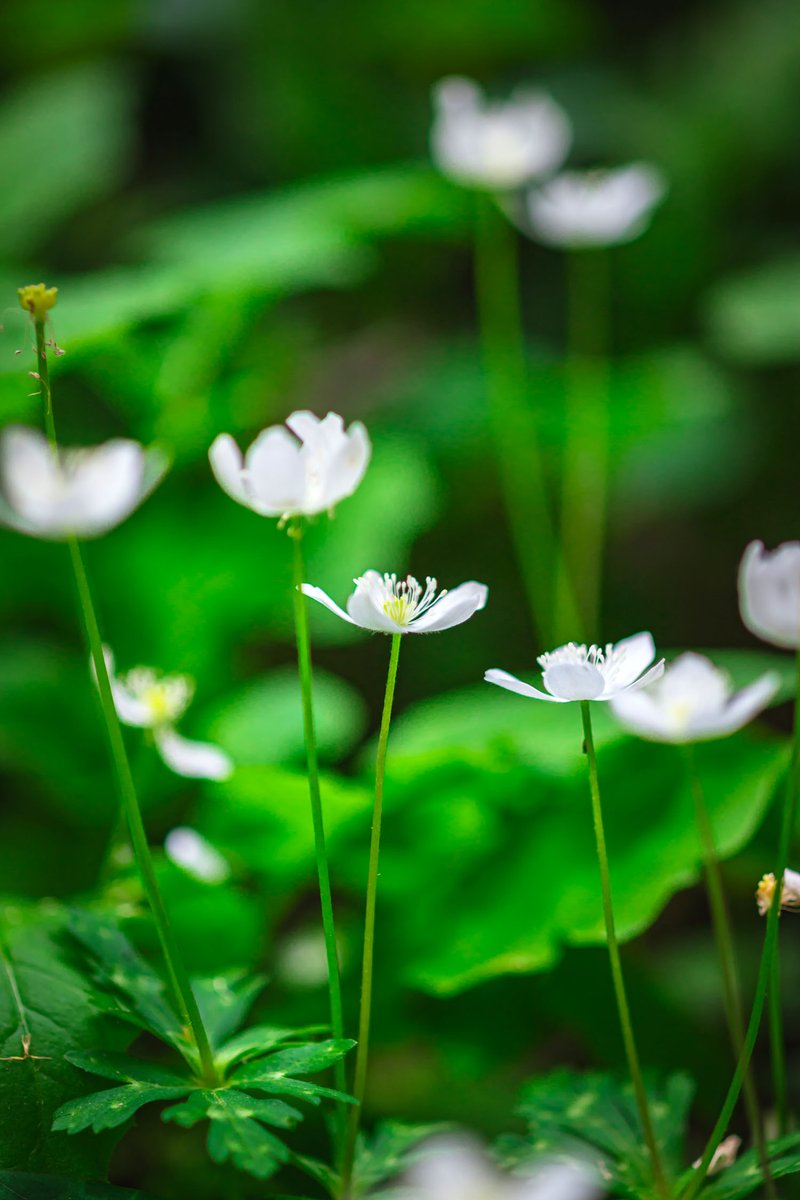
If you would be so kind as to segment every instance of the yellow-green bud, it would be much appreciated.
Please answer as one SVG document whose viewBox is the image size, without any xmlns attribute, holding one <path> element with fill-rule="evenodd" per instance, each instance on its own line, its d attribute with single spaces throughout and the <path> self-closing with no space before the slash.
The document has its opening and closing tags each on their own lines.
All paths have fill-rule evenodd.
<svg viewBox="0 0 800 1200">
<path fill-rule="evenodd" d="M 48 311 L 55 306 L 57 298 L 57 287 L 48 288 L 44 283 L 23 286 L 18 291 L 21 307 L 32 315 L 35 322 L 45 322 Z"/>
</svg>

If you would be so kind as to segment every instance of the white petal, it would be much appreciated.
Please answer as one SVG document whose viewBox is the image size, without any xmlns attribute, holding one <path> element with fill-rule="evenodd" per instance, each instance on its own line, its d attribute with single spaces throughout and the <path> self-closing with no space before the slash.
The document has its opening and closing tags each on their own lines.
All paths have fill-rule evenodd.
<svg viewBox="0 0 800 1200">
<path fill-rule="evenodd" d="M 169 832 L 164 842 L 164 849 L 168 858 L 198 880 L 208 883 L 221 883 L 229 877 L 230 869 L 227 862 L 217 849 L 196 831 L 189 827 L 177 827 Z"/>
<path fill-rule="evenodd" d="M 603 671 L 606 682 L 606 691 L 608 695 L 618 691 L 635 681 L 655 657 L 655 645 L 651 634 L 646 631 L 622 640 L 614 645 L 610 665 Z"/>
<path fill-rule="evenodd" d="M 347 601 L 347 610 L 354 623 L 373 632 L 380 632 L 392 634 L 399 633 L 405 634 L 411 631 L 409 626 L 400 624 L 389 616 L 376 602 L 375 593 L 366 589 L 358 588 L 355 592 L 350 595 Z M 374 576 L 375 572 L 367 572 L 363 578 L 368 578 L 370 574 Z"/>
<path fill-rule="evenodd" d="M 115 661 L 113 653 L 110 647 L 104 644 L 103 649 L 104 658 L 115 708 L 120 721 L 124 724 L 132 727 L 145 728 L 149 727 L 153 724 L 152 710 L 141 700 L 134 696 L 118 678 L 115 673 Z M 96 685 L 98 682 L 94 663 L 92 659 L 91 664 L 92 674 Z"/>
<path fill-rule="evenodd" d="M 564 697 L 551 695 L 541 691 L 500 669 L 495 668 L 485 671 L 484 680 L 510 691 L 523 696 L 552 702 L 563 703 L 568 702 Z"/>
<path fill-rule="evenodd" d="M 670 719 L 668 710 L 656 701 L 652 693 L 642 689 L 628 689 L 610 698 L 610 704 L 614 715 L 625 728 L 639 736 L 652 740 L 671 742 L 683 741 L 682 731 Z"/>
<path fill-rule="evenodd" d="M 543 682 L 548 691 L 565 701 L 592 700 L 600 697 L 606 683 L 600 671 L 590 663 L 565 663 L 552 664 L 543 671 Z"/>
<path fill-rule="evenodd" d="M 190 778 L 203 778 L 215 780 L 226 780 L 233 772 L 233 763 L 227 754 L 220 748 L 211 744 L 185 739 L 169 726 L 162 726 L 154 731 L 154 740 L 163 760 L 176 774 Z"/>
<path fill-rule="evenodd" d="M 343 620 L 351 624 L 358 624 L 331 599 L 324 590 L 314 585 L 304 583 L 301 589 L 304 595 L 322 604 L 332 612 Z"/>
<path fill-rule="evenodd" d="M 693 735 L 698 739 L 712 738 L 733 733 L 745 726 L 767 707 L 780 688 L 780 677 L 771 671 L 737 693 L 716 716 L 703 714 L 692 726 Z"/>
<path fill-rule="evenodd" d="M 82 537 L 98 536 L 119 524 L 136 508 L 143 496 L 145 454 L 142 446 L 137 442 L 125 439 L 115 439 L 86 452 L 75 470 L 63 516 L 64 528 Z"/>
<path fill-rule="evenodd" d="M 243 479 L 243 459 L 242 454 L 235 440 L 228 434 L 221 434 L 214 441 L 209 450 L 209 460 L 215 478 L 224 491 L 232 498 L 241 504 L 250 507 L 250 502 Z"/>
<path fill-rule="evenodd" d="M 287 513 L 305 512 L 304 500 L 306 488 L 306 475 L 299 445 L 283 426 L 275 426 L 262 431 L 247 451 L 245 458 L 246 483 L 255 507 L 265 515 L 281 516 Z"/>
<path fill-rule="evenodd" d="M 761 639 L 785 649 L 796 649 L 800 644 L 800 542 L 784 543 L 772 552 L 766 551 L 762 543 L 756 540 L 747 547 L 740 566 L 739 575 L 740 608 L 743 621 L 747 628 Z"/>
<path fill-rule="evenodd" d="M 469 581 L 448 592 L 438 600 L 417 620 L 411 620 L 410 632 L 421 633 L 440 631 L 465 622 L 476 612 L 484 608 L 488 598 L 488 587 L 474 581 Z"/>
<path fill-rule="evenodd" d="M 371 443 L 363 423 L 355 422 L 349 428 L 341 446 L 330 462 L 325 487 L 327 503 L 326 507 L 331 507 L 354 492 L 363 478 L 371 457 Z"/>
<path fill-rule="evenodd" d="M 624 692 L 636 691 L 647 687 L 661 678 L 665 669 L 665 660 L 661 659 L 655 664 L 641 677 L 626 685 L 612 689 L 608 689 L 597 699 L 606 701 Z"/>
<path fill-rule="evenodd" d="M 3 490 L 12 509 L 28 524 L 38 531 L 53 521 L 61 497 L 60 474 L 57 459 L 46 438 L 37 431 L 20 426 L 11 426 L 3 433 L 0 456 Z"/>
<path fill-rule="evenodd" d="M 288 415 L 285 424 L 296 436 L 303 443 L 308 442 L 313 443 L 320 432 L 323 422 L 313 412 L 306 410 L 300 410 Z M 338 418 L 341 430 L 343 424 L 342 419 Z"/>
<path fill-rule="evenodd" d="M 469 1138 L 453 1136 L 441 1136 L 432 1140 L 419 1153 L 407 1174 L 407 1179 L 413 1195 L 421 1200 L 471 1200 L 479 1197 L 494 1198 L 501 1194 L 504 1182 L 492 1168 L 478 1144 Z"/>
</svg>

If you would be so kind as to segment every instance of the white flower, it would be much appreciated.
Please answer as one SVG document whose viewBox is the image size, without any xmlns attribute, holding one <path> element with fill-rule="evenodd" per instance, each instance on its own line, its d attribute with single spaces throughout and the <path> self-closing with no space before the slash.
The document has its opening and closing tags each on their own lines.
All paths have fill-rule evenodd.
<svg viewBox="0 0 800 1200">
<path fill-rule="evenodd" d="M 314 988 L 322 986 L 328 979 L 328 969 L 324 934 L 321 930 L 308 928 L 296 931 L 288 935 L 276 948 L 276 973 L 284 983 L 297 988 Z"/>
<path fill-rule="evenodd" d="M 364 476 L 371 455 L 371 446 L 365 427 L 359 422 L 354 422 L 345 433 L 343 418 L 330 412 L 322 421 L 310 412 L 298 411 L 287 417 L 286 426 L 270 426 L 258 435 L 243 457 L 234 439 L 228 433 L 217 436 L 209 451 L 212 470 L 220 486 L 235 500 L 261 515 L 273 517 L 309 516 L 332 509 L 340 501 L 354 492 Z"/>
<path fill-rule="evenodd" d="M 91 448 L 55 451 L 39 431 L 15 425 L 5 431 L 0 442 L 0 485 L 3 495 L 0 511 L 0 522 L 32 536 L 60 540 L 73 535 L 82 538 L 97 537 L 121 523 L 157 485 L 167 468 L 167 459 L 156 449 L 145 450 L 136 440 L 115 439 Z"/>
<path fill-rule="evenodd" d="M 667 668 L 662 678 L 651 687 L 623 693 L 612 700 L 612 710 L 621 723 L 636 734 L 652 740 L 671 743 L 686 743 L 722 737 L 743 727 L 768 705 L 780 686 L 779 677 L 770 671 L 735 695 L 726 674 L 703 656 L 686 652 Z"/>
<path fill-rule="evenodd" d="M 396 574 L 382 574 L 370 569 L 361 577 L 355 579 L 355 592 L 347 599 L 347 612 L 341 609 L 321 588 L 308 584 L 301 586 L 304 594 L 322 604 L 346 622 L 371 631 L 391 634 L 426 633 L 444 630 L 464 622 L 486 605 L 489 590 L 485 585 L 472 581 L 464 583 L 450 591 L 443 590 L 437 594 L 437 580 L 429 577 L 424 589 L 412 575 L 398 581 Z"/>
<path fill-rule="evenodd" d="M 230 875 L 230 869 L 226 860 L 215 847 L 193 828 L 180 826 L 170 831 L 165 839 L 164 850 L 169 859 L 199 881 L 214 884 L 224 882 Z"/>
<path fill-rule="evenodd" d="M 782 543 L 775 551 L 766 551 L 762 542 L 753 540 L 746 549 L 739 570 L 739 596 L 741 616 L 746 627 L 762 640 L 785 649 L 797 649 L 800 645 L 800 541 Z"/>
<path fill-rule="evenodd" d="M 652 209 L 665 195 L 666 185 L 659 171 L 648 164 L 636 163 L 619 169 L 582 172 L 565 172 L 529 194 L 527 198 L 528 214 L 535 236 L 545 243 L 553 246 L 573 248 L 607 246 L 629 242 L 639 236 L 648 226 Z"/>
<path fill-rule="evenodd" d="M 505 103 L 487 103 L 476 83 L 464 78 L 452 77 L 441 81 L 434 90 L 435 117 L 431 132 L 431 150 L 435 163 L 443 173 L 461 183 L 493 190 L 505 190 L 519 187 L 536 177 L 557 169 L 565 159 L 571 140 L 571 124 L 562 109 L 545 93 L 519 90 Z"/>
<path fill-rule="evenodd" d="M 743 1140 L 737 1134 L 731 1134 L 720 1142 L 713 1154 L 707 1172 L 709 1176 L 716 1174 L 733 1165 L 736 1159 Z M 696 1169 L 700 1167 L 702 1159 L 698 1158 L 692 1165 Z"/>
<path fill-rule="evenodd" d="M 570 643 L 538 658 L 543 671 L 543 683 L 547 691 L 543 692 L 500 669 L 490 669 L 484 675 L 485 680 L 524 696 L 555 702 L 594 700 L 608 701 L 623 692 L 643 687 L 659 678 L 665 669 L 663 659 L 646 671 L 655 656 L 654 642 L 650 633 L 639 633 L 614 645 L 609 644 L 603 649 L 595 645 L 589 646 Z"/>
<path fill-rule="evenodd" d="M 546 1161 L 532 1165 L 525 1174 L 513 1176 L 501 1173 L 490 1161 L 479 1144 L 471 1138 L 455 1136 L 442 1136 L 430 1140 L 421 1150 L 418 1158 L 405 1177 L 408 1188 L 399 1194 L 409 1200 L 586 1200 L 598 1194 L 595 1173 L 585 1164 L 576 1160 Z"/>
<path fill-rule="evenodd" d="M 127 725 L 151 730 L 156 747 L 167 766 L 177 774 L 185 777 L 224 780 L 232 774 L 234 764 L 223 750 L 211 744 L 184 739 L 173 727 L 189 706 L 194 692 L 194 683 L 187 676 L 162 676 L 149 667 L 138 667 L 123 675 L 115 675 L 113 653 L 105 646 L 104 653 L 114 702 L 120 721 Z"/>
<path fill-rule="evenodd" d="M 783 877 L 783 885 L 781 889 L 780 908 L 787 911 L 800 909 L 800 873 L 786 868 Z M 768 873 L 761 878 L 756 891 L 757 906 L 760 915 L 765 916 L 771 909 L 776 889 L 776 881 L 774 873 Z"/>
</svg>

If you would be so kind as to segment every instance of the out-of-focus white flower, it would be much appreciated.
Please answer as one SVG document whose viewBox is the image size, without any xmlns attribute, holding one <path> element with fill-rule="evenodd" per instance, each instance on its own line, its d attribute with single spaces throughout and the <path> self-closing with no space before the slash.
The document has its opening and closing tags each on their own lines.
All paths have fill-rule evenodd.
<svg viewBox="0 0 800 1200">
<path fill-rule="evenodd" d="M 735 1134 L 731 1134 L 720 1142 L 715 1151 L 710 1162 L 707 1173 L 710 1176 L 718 1173 L 735 1163 L 742 1141 L 741 1137 Z M 692 1164 L 695 1169 L 699 1168 L 702 1160 L 698 1159 Z"/>
<path fill-rule="evenodd" d="M 599 1194 L 596 1175 L 587 1165 L 576 1160 L 546 1161 L 532 1164 L 525 1173 L 513 1176 L 500 1172 L 487 1157 L 479 1143 L 468 1137 L 442 1136 L 431 1139 L 421 1150 L 417 1159 L 405 1177 L 406 1188 L 400 1194 L 410 1200 L 586 1200 Z"/>
<path fill-rule="evenodd" d="M 309 516 L 333 509 L 336 504 L 354 492 L 364 476 L 371 454 L 371 445 L 364 425 L 356 421 L 345 431 L 343 418 L 330 412 L 322 421 L 311 412 L 297 411 L 287 417 L 286 426 L 272 426 L 260 432 L 243 457 L 234 439 L 228 434 L 218 435 L 208 452 L 212 470 L 220 486 L 235 500 L 263 516 L 276 517 Z"/>
<path fill-rule="evenodd" d="M 194 694 L 194 682 L 186 676 L 165 676 L 148 667 L 137 667 L 123 675 L 115 675 L 113 653 L 105 646 L 104 651 L 112 694 L 119 719 L 127 725 L 151 730 L 156 747 L 167 766 L 177 774 L 185 777 L 224 780 L 233 773 L 233 764 L 228 755 L 218 746 L 182 738 L 173 727 L 186 710 Z"/>
<path fill-rule="evenodd" d="M 537 658 L 543 672 L 542 679 L 546 692 L 541 691 L 506 672 L 495 668 L 487 671 L 484 677 L 486 681 L 527 697 L 556 702 L 593 700 L 608 701 L 624 692 L 644 687 L 658 679 L 664 671 L 664 659 L 647 669 L 656 655 L 652 635 L 644 632 L 605 647 L 568 644 Z"/>
<path fill-rule="evenodd" d="M 230 877 L 230 869 L 226 860 L 214 846 L 195 830 L 189 827 L 181 826 L 170 831 L 164 840 L 164 849 L 168 858 L 194 878 L 205 883 L 215 884 L 223 882 Z"/>
<path fill-rule="evenodd" d="M 314 988 L 323 986 L 328 978 L 328 971 L 324 933 L 320 930 L 310 928 L 289 933 L 277 946 L 275 972 L 283 982 L 297 988 Z"/>
<path fill-rule="evenodd" d="M 347 611 L 342 610 L 321 588 L 305 583 L 302 588 L 305 595 L 319 602 L 343 620 L 366 630 L 391 634 L 426 633 L 444 630 L 464 622 L 486 605 L 489 590 L 485 585 L 472 581 L 461 584 L 451 591 L 443 590 L 437 594 L 437 580 L 427 577 L 425 589 L 411 575 L 399 581 L 395 574 L 383 574 L 370 570 L 354 580 L 356 588 L 347 601 Z"/>
<path fill-rule="evenodd" d="M 769 704 L 780 686 L 779 677 L 773 672 L 768 672 L 735 695 L 727 675 L 704 656 L 686 652 L 665 669 L 664 676 L 651 687 L 625 692 L 612 700 L 612 711 L 625 727 L 644 738 L 669 743 L 688 743 L 722 737 L 742 728 Z"/>
<path fill-rule="evenodd" d="M 434 90 L 435 115 L 431 133 L 431 151 L 435 163 L 444 174 L 463 184 L 498 191 L 517 188 L 537 177 L 555 170 L 563 163 L 571 142 L 571 127 L 567 114 L 547 95 L 538 91 L 519 90 L 506 102 L 487 102 L 477 84 L 467 78 L 451 77 L 441 81 Z"/>
<path fill-rule="evenodd" d="M 633 240 L 647 229 L 653 209 L 666 193 L 666 185 L 661 173 L 654 167 L 641 162 L 617 169 L 577 172 L 565 172 L 529 193 L 527 199 L 528 216 L 535 236 L 548 245 L 571 248 L 582 248 L 617 245 Z"/>
<path fill-rule="evenodd" d="M 739 595 L 741 616 L 746 627 L 762 640 L 785 649 L 797 649 L 800 645 L 800 541 L 782 543 L 775 551 L 766 551 L 762 542 L 753 540 L 746 549 L 739 568 Z"/>
<path fill-rule="evenodd" d="M 38 430 L 13 425 L 4 432 L 0 441 L 0 522 L 29 535 L 54 540 L 62 540 L 68 537 L 92 538 L 102 535 L 123 521 L 157 485 L 168 467 L 166 457 L 156 449 L 146 449 L 135 440 L 115 439 L 92 448 L 55 450 Z"/>
<path fill-rule="evenodd" d="M 800 873 L 786 868 L 784 874 L 780 897 L 780 910 L 793 911 L 800 909 Z M 768 873 L 763 876 L 758 885 L 756 892 L 757 907 L 760 915 L 764 916 L 768 913 L 772 906 L 776 890 L 776 879 L 774 873 Z"/>
</svg>

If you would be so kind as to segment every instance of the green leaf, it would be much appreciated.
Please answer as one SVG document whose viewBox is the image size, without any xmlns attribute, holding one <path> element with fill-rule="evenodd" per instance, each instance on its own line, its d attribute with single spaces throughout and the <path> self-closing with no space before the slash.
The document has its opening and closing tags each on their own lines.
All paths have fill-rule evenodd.
<svg viewBox="0 0 800 1200">
<path fill-rule="evenodd" d="M 66 1054 L 67 1060 L 86 1072 L 110 1079 L 128 1083 L 136 1082 L 168 1087 L 191 1087 L 191 1081 L 171 1069 L 118 1053 L 73 1051 Z"/>
<path fill-rule="evenodd" d="M 227 1068 L 242 1059 L 262 1056 L 279 1044 L 289 1041 L 301 1041 L 308 1037 L 327 1031 L 327 1026 L 309 1026 L 297 1029 L 262 1025 L 242 1031 L 221 1046 L 215 1056 L 218 1065 Z"/>
<path fill-rule="evenodd" d="M 353 1176 L 353 1190 L 355 1198 L 371 1196 L 374 1188 L 402 1174 L 414 1160 L 416 1152 L 428 1138 L 446 1131 L 449 1127 L 444 1123 L 425 1125 L 409 1125 L 394 1121 L 380 1123 L 371 1137 L 361 1136 L 357 1145 Z"/>
<path fill-rule="evenodd" d="M 23 1173 L 12 1171 L 0 1171 L 0 1200 L 156 1200 L 138 1190 L 134 1191 L 123 1189 L 100 1183 L 87 1183 L 55 1176 Z"/>
<path fill-rule="evenodd" d="M 193 981 L 193 988 L 207 1033 L 213 1047 L 217 1047 L 233 1034 L 245 1018 L 255 1000 L 265 987 L 267 979 L 263 976 L 248 976 L 245 972 L 231 978 L 221 976 Z"/>
<path fill-rule="evenodd" d="M 293 1077 L 314 1073 L 329 1068 L 356 1044 L 349 1039 L 332 1039 L 327 1041 L 288 1048 L 239 1066 L 231 1075 L 231 1082 L 240 1087 L 252 1088 L 270 1093 L 291 1095 L 317 1103 L 322 1096 L 355 1103 L 352 1099 L 339 1092 Z"/>
<path fill-rule="evenodd" d="M 73 965 L 62 941 L 67 916 L 52 906 L 48 909 L 3 908 L 0 912 L 0 1134 L 0 1166 L 10 1171 L 54 1172 L 69 1178 L 102 1177 L 115 1139 L 109 1136 L 69 1139 L 50 1133 L 54 1114 L 66 1100 L 80 1096 L 93 1086 L 87 1076 L 68 1061 L 66 1054 L 88 1045 L 110 1050 L 121 1048 L 129 1038 L 128 1031 L 103 1013 L 102 1000 Z"/>
<path fill-rule="evenodd" d="M 713 289 L 706 302 L 706 319 L 711 339 L 716 349 L 737 362 L 758 366 L 795 362 L 800 356 L 800 261 L 795 257 L 784 256 L 778 261 L 765 264 L 723 281 Z"/>
<path fill-rule="evenodd" d="M 63 1131 L 72 1134 L 91 1128 L 95 1133 L 121 1125 L 135 1115 L 139 1108 L 151 1102 L 176 1099 L 186 1094 L 191 1085 L 185 1082 L 179 1086 L 169 1087 L 158 1084 L 133 1082 L 125 1086 L 101 1091 L 67 1102 L 55 1114 L 52 1127 L 54 1131 Z"/>
<path fill-rule="evenodd" d="M 740 1155 L 732 1165 L 706 1182 L 700 1194 L 704 1200 L 737 1200 L 751 1194 L 763 1184 L 763 1173 L 756 1149 L 751 1149 Z M 800 1173 L 800 1135 L 794 1134 L 767 1143 L 770 1176 L 774 1179 Z M 692 1176 L 687 1171 L 686 1183 Z"/>
<path fill-rule="evenodd" d="M 268 1178 L 291 1156 L 288 1148 L 276 1137 L 263 1127 L 262 1121 L 287 1127 L 302 1115 L 284 1106 L 277 1111 L 273 1104 L 264 1105 L 259 1100 L 233 1088 L 223 1090 L 195 1092 L 187 1103 L 165 1110 L 163 1118 L 188 1127 L 207 1117 L 210 1122 L 208 1141 L 209 1154 L 214 1162 L 223 1163 L 230 1159 L 237 1167 L 260 1179 Z"/>
<path fill-rule="evenodd" d="M 262 1122 L 281 1128 L 291 1128 L 303 1119 L 303 1113 L 280 1100 L 252 1097 L 236 1089 L 226 1089 L 195 1091 L 184 1104 L 172 1106 L 164 1111 L 162 1118 L 166 1121 L 173 1121 L 185 1127 L 191 1127 L 199 1121 L 218 1109 L 218 1099 L 220 1095 L 236 1099 L 240 1106 L 240 1112 L 246 1110 L 249 1115 Z"/>
</svg>

